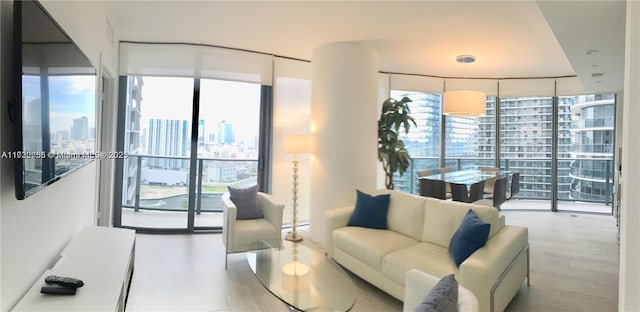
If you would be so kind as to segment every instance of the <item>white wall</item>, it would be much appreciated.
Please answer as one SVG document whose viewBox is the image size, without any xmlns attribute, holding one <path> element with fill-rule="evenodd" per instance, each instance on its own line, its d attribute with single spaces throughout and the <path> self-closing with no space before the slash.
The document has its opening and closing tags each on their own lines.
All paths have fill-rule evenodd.
<svg viewBox="0 0 640 312">
<path fill-rule="evenodd" d="M 626 39 L 625 61 L 624 112 L 623 123 L 622 164 L 621 235 L 619 287 L 619 311 L 640 311 L 640 298 L 638 294 L 640 287 L 640 210 L 638 204 L 640 200 L 640 163 L 637 156 L 640 152 L 640 143 L 637 136 L 640 131 L 640 124 L 637 119 L 640 113 L 640 1 L 627 1 Z"/>
<path fill-rule="evenodd" d="M 24 200 L 19 201 L 15 198 L 13 165 L 10 160 L 3 159 L 0 166 L 1 244 L 1 291 L 0 311 L 9 311 L 28 289 L 53 262 L 57 260 L 57 256 L 72 237 L 76 233 L 83 227 L 94 223 L 96 201 L 97 165 L 95 161 Z M 106 67 L 117 69 L 117 51 L 106 38 L 106 10 L 103 2 L 44 2 L 44 6 L 72 38 L 84 51 L 96 67 L 100 68 L 101 56 Z M 0 1 L 2 43 L 0 103 L 1 137 L 2 151 L 13 150 L 13 129 L 8 119 L 5 106 L 13 90 L 11 69 L 12 63 L 12 13 L 13 3 L 9 1 Z"/>
</svg>

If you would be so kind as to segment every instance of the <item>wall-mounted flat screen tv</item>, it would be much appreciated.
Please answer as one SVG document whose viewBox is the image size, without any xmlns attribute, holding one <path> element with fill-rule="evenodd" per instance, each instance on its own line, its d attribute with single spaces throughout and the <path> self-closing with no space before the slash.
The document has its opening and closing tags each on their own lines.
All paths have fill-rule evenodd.
<svg viewBox="0 0 640 312">
<path fill-rule="evenodd" d="M 95 159 L 96 143 L 96 70 L 88 58 L 57 23 L 37 1 L 14 1 L 14 47 L 16 95 L 11 116 L 16 128 L 16 149 L 11 156 L 16 159 L 16 199 L 23 199 L 42 189 Z"/>
</svg>

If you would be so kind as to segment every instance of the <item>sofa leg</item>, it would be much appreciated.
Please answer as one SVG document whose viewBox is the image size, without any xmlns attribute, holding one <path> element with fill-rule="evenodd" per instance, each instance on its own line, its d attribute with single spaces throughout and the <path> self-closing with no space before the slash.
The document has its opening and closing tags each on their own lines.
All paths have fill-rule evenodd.
<svg viewBox="0 0 640 312">
<path fill-rule="evenodd" d="M 225 270 L 227 270 L 228 253 L 225 252 Z"/>
<path fill-rule="evenodd" d="M 530 246 L 527 246 L 527 287 L 531 286 L 530 285 Z"/>
</svg>

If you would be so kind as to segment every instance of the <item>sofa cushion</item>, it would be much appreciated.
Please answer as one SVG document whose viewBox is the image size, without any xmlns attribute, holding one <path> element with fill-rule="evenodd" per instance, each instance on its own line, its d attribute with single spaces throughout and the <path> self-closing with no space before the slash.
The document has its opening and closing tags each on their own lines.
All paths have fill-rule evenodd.
<svg viewBox="0 0 640 312">
<path fill-rule="evenodd" d="M 387 220 L 390 198 L 390 194 L 383 194 L 375 196 L 370 195 L 357 190 L 357 196 L 355 208 L 348 222 L 348 226 L 358 226 L 376 229 L 387 229 Z"/>
<path fill-rule="evenodd" d="M 404 286 L 405 280 L 405 273 L 412 269 L 417 269 L 428 273 L 439 278 L 452 273 L 458 274 L 458 270 L 449 253 L 448 249 L 431 243 L 423 242 L 401 249 L 391 253 L 384 257 L 382 271 L 384 275 Z"/>
<path fill-rule="evenodd" d="M 349 226 L 337 229 L 333 233 L 333 242 L 335 250 L 343 250 L 355 258 L 361 261 L 374 269 L 382 271 L 382 258 L 389 253 L 418 243 L 418 241 L 404 235 L 388 230 L 383 230 Z"/>
<path fill-rule="evenodd" d="M 416 307 L 415 312 L 458 312 L 458 284 L 453 274 L 441 278 L 423 300 L 421 304 Z"/>
<path fill-rule="evenodd" d="M 230 194 L 230 199 L 237 208 L 237 213 L 236 218 L 237 220 L 260 219 L 265 217 L 262 212 L 257 205 L 257 201 L 258 185 L 256 185 L 246 188 L 235 188 L 228 185 L 228 189 Z"/>
<path fill-rule="evenodd" d="M 481 220 L 490 224 L 489 238 L 493 237 L 500 229 L 501 225 L 499 212 L 496 208 L 459 202 L 447 201 L 429 198 L 426 199 L 425 210 L 424 227 L 422 241 L 429 242 L 448 248 L 453 235 L 458 228 L 469 209 L 472 209 Z"/>
<path fill-rule="evenodd" d="M 477 250 L 485 245 L 488 238 L 490 227 L 489 223 L 483 222 L 470 208 L 460 226 L 454 234 L 450 243 L 449 250 L 455 262 L 458 266 L 467 258 Z"/>
<path fill-rule="evenodd" d="M 417 240 L 421 240 L 422 236 L 424 220 L 424 209 L 426 197 L 419 196 L 402 192 L 391 190 L 381 190 L 377 193 L 382 194 L 386 193 L 391 195 L 388 214 L 388 227 L 389 229 L 413 238 Z"/>
</svg>

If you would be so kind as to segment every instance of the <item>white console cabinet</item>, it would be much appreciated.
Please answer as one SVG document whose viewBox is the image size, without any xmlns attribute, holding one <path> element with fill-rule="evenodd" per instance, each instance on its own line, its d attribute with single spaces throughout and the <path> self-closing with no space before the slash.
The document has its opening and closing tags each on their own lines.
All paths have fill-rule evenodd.
<svg viewBox="0 0 640 312">
<path fill-rule="evenodd" d="M 61 254 L 59 259 L 54 266 L 43 274 L 13 309 L 13 311 L 124 311 L 129 283 L 133 273 L 135 246 L 135 231 L 126 229 L 91 226 L 83 229 L 74 237 Z M 85 286 L 78 288 L 75 295 L 52 295 L 40 293 L 41 287 L 45 285 L 44 278 L 49 275 L 67 276 L 83 280 Z"/>
</svg>

